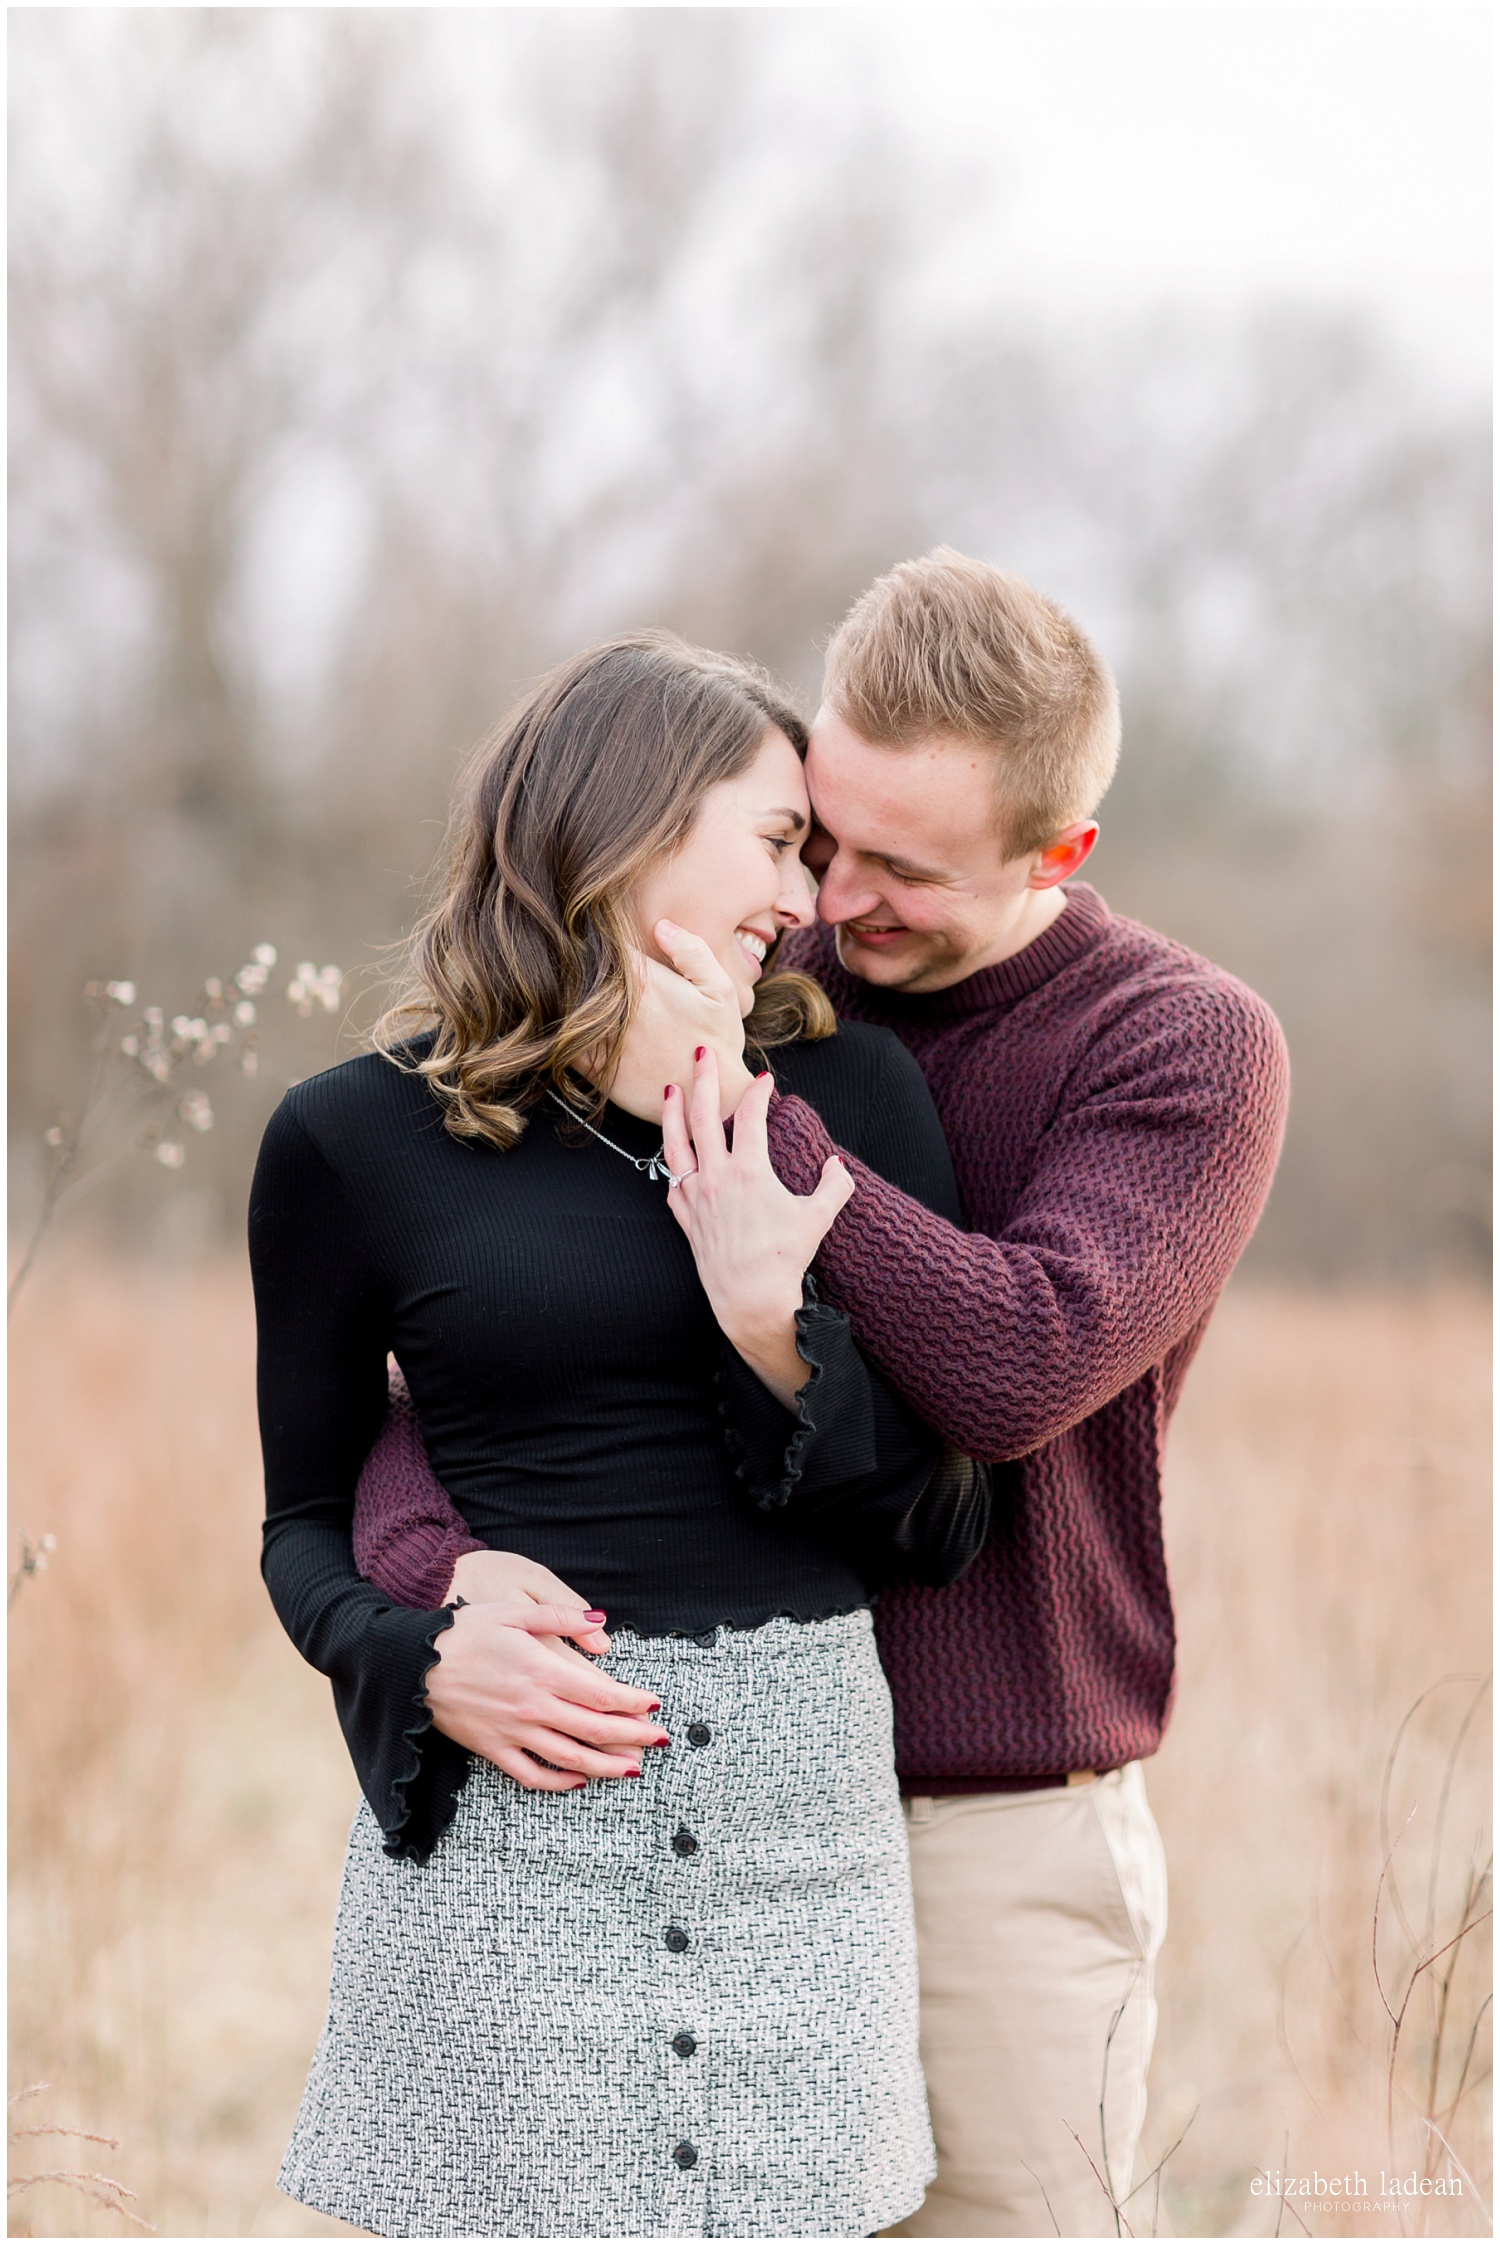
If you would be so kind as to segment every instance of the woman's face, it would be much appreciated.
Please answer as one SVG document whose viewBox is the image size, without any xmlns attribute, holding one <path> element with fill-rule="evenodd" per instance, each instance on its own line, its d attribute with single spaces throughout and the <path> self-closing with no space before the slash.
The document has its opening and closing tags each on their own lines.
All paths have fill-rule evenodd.
<svg viewBox="0 0 1500 2245">
<path fill-rule="evenodd" d="M 750 1012 L 764 956 L 784 928 L 811 924 L 814 914 L 812 882 L 798 854 L 809 825 L 810 809 L 801 760 L 788 738 L 775 728 L 768 730 L 754 760 L 740 776 L 717 784 L 708 792 L 685 839 L 642 878 L 635 901 L 643 948 L 654 958 L 665 959 L 652 931 L 664 917 L 704 939 L 732 978 L 744 1015 Z"/>
</svg>

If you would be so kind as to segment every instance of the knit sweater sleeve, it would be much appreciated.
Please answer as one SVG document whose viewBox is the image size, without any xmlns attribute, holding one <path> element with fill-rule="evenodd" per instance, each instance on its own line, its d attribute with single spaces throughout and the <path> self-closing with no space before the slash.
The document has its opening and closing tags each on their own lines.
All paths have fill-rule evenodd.
<svg viewBox="0 0 1500 2245">
<path fill-rule="evenodd" d="M 788 1412 L 733 1350 L 726 1348 L 719 1385 L 726 1435 L 738 1477 L 763 1511 L 780 1512 L 832 1540 L 855 1557 L 872 1586 L 900 1578 L 942 1588 L 958 1578 L 977 1555 L 989 1528 L 993 1487 L 989 1470 L 941 1440 L 860 1354 L 846 1313 L 823 1300 L 810 1272 L 796 1319 L 797 1347 L 809 1373 Z M 951 1162 L 930 1092 L 916 1063 L 893 1036 L 882 1035 L 866 1052 L 865 1093 L 852 1141 L 875 1173 L 939 1215 L 957 1218 L 960 1204 Z"/>
<path fill-rule="evenodd" d="M 463 1554 L 488 1548 L 473 1536 L 431 1467 L 417 1415 L 404 1379 L 396 1372 L 390 1379 L 388 1412 L 362 1468 L 356 1490 L 352 1530 L 354 1558 L 361 1574 L 394 1602 L 412 1608 L 434 1608 L 446 1602 L 456 1560 Z"/>
<path fill-rule="evenodd" d="M 355 1483 L 385 1411 L 388 1313 L 364 1236 L 337 1175 L 287 1100 L 266 1129 L 252 1189 L 249 1234 L 258 1328 L 258 1391 L 267 1498 L 261 1567 L 277 1613 L 301 1655 L 332 1681 L 336 1709 L 362 1789 L 386 1836 L 387 1852 L 423 1861 L 451 1813 L 467 1762 L 460 1751 L 433 1729 L 424 1686 L 452 1614 L 433 1600 L 417 1611 L 395 1603 L 359 1574 L 350 1537 Z"/>
<path fill-rule="evenodd" d="M 846 1154 L 858 1188 L 825 1239 L 814 1266 L 824 1293 L 848 1311 L 857 1340 L 928 1423 L 970 1456 L 997 1462 L 1025 1455 L 1094 1412 L 1164 1357 L 1207 1313 L 1250 1235 L 1270 1187 L 1284 1126 L 1288 1085 L 1286 1046 L 1270 1009 L 1228 976 L 1138 994 L 1084 1050 L 1022 1190 L 997 1234 L 964 1233 Z M 811 1192 L 834 1145 L 816 1113 L 799 1098 L 774 1099 L 768 1126 L 773 1166 L 792 1191 Z"/>
</svg>

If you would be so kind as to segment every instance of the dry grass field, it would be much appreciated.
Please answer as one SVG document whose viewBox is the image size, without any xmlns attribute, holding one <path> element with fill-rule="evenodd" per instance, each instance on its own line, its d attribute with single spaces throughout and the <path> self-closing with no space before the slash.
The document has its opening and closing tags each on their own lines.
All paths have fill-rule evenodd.
<svg viewBox="0 0 1500 2245">
<path fill-rule="evenodd" d="M 1176 1716 L 1150 1779 L 1174 1877 L 1149 2141 L 1157 2158 L 1187 2129 L 1165 2170 L 1159 2211 L 1144 2193 L 1127 2212 L 1137 2235 L 1487 2234 L 1488 2014 L 1473 2035 L 1485 1984 L 1484 1925 L 1416 1977 L 1391 2078 L 1391 2029 L 1372 1976 L 1372 1922 L 1387 1853 L 1376 1956 L 1395 2011 L 1421 1956 L 1456 1932 L 1471 1867 L 1487 1865 L 1488 1703 L 1473 1706 L 1489 1647 L 1487 1318 L 1473 1295 L 1317 1297 L 1240 1289 L 1222 1306 L 1188 1390 L 1169 1456 L 1169 1542 L 1183 1635 Z M 124 1266 L 58 1254 L 20 1301 L 12 1339 L 12 1541 L 56 1535 L 50 1568 L 21 1586 L 12 1625 L 12 2087 L 51 2085 L 12 2114 L 17 2125 L 70 2125 L 119 2137 L 118 2151 L 44 2135 L 14 2145 L 13 2170 L 102 2169 L 136 2191 L 135 2209 L 165 2236 L 349 2235 L 277 2196 L 273 2178 L 320 2018 L 333 1899 L 354 1791 L 324 1687 L 282 1640 L 256 1576 L 258 1482 L 247 1287 L 239 1267 Z M 1329 2178 L 1457 2174 L 1471 2182 L 1395 2212 L 1327 2213 L 1255 2192 L 1255 2172 Z M 13 2235 L 126 2235 L 120 2216 L 54 2183 L 12 2201 Z M 1390 1769 L 1383 1841 L 1382 1780 L 1402 1716 L 1427 1691 Z M 1434 2112 L 1452 2154 L 1418 2124 Z"/>
</svg>

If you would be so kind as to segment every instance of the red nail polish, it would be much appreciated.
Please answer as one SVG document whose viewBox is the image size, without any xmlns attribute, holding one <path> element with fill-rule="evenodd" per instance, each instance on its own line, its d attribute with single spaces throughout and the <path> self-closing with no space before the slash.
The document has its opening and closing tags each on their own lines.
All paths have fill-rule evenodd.
<svg viewBox="0 0 1500 2245">
<path fill-rule="evenodd" d="M 659 1735 L 651 1742 L 653 1746 L 661 1747 L 670 1745 L 670 1736 L 664 1733 Z"/>
<path fill-rule="evenodd" d="M 669 1100 L 676 1086 L 669 1084 L 664 1087 L 663 1096 L 665 1100 Z"/>
<path fill-rule="evenodd" d="M 602 1624 L 606 1618 L 604 1610 L 587 1610 L 582 1618 L 587 1622 L 595 1624 Z"/>
<path fill-rule="evenodd" d="M 656 1712 L 660 1710 L 661 1704 L 659 1701 L 653 1701 L 648 1704 L 647 1712 Z"/>
<path fill-rule="evenodd" d="M 630 1778 L 639 1778 L 642 1774 L 640 1768 L 632 1768 L 623 1773 L 623 1775 Z"/>
<path fill-rule="evenodd" d="M 695 1062 L 701 1063 L 706 1055 L 706 1048 L 700 1046 L 695 1049 Z"/>
</svg>

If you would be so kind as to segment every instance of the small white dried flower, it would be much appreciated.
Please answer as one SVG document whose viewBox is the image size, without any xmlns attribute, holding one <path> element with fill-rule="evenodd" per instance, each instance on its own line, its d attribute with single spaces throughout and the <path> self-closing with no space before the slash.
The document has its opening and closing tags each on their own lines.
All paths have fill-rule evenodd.
<svg viewBox="0 0 1500 2245">
<path fill-rule="evenodd" d="M 131 1007 L 136 1001 L 136 986 L 132 981 L 109 981 L 105 986 L 105 995 L 122 1007 Z"/>
<path fill-rule="evenodd" d="M 225 1022 L 220 1022 L 214 1025 L 210 1033 L 211 1040 L 215 1046 L 226 1044 L 232 1036 L 232 1030 L 229 1024 Z"/>
<path fill-rule="evenodd" d="M 57 1548 L 57 1539 L 55 1534 L 49 1532 L 40 1538 L 38 1548 L 42 1552 L 52 1554 Z"/>
<path fill-rule="evenodd" d="M 155 1146 L 156 1159 L 164 1166 L 175 1170 L 182 1166 L 186 1158 L 185 1148 L 179 1143 L 168 1139 L 161 1139 Z"/>
<path fill-rule="evenodd" d="M 263 942 L 252 949 L 252 960 L 258 965 L 267 969 L 275 966 L 278 954 L 274 946 Z"/>
<path fill-rule="evenodd" d="M 161 1007 L 149 1006 L 144 1009 L 143 1017 L 149 1028 L 159 1032 L 163 1025 L 164 1015 Z"/>
<path fill-rule="evenodd" d="M 54 1125 L 45 1132 L 45 1143 L 54 1148 L 60 1148 L 64 1142 L 64 1132 L 59 1126 Z"/>
<path fill-rule="evenodd" d="M 139 1054 L 140 1048 L 140 1040 L 136 1035 L 130 1034 L 121 1039 L 120 1050 L 127 1056 L 133 1058 Z"/>
<path fill-rule="evenodd" d="M 246 966 L 239 970 L 234 979 L 237 987 L 249 996 L 259 995 L 264 989 L 268 978 L 268 971 L 265 966 L 253 964 Z"/>
<path fill-rule="evenodd" d="M 204 989 L 205 995 L 211 1002 L 218 1003 L 223 997 L 223 987 L 221 981 L 216 977 L 211 977 L 205 980 Z"/>
<path fill-rule="evenodd" d="M 247 1047 L 242 1054 L 241 1063 L 242 1073 L 247 1077 L 255 1077 L 258 1071 L 258 1055 L 254 1047 Z"/>
<path fill-rule="evenodd" d="M 238 1026 L 247 1027 L 253 1025 L 256 1019 L 256 1009 L 253 1003 L 242 999 L 234 1008 L 233 1019 Z"/>
<path fill-rule="evenodd" d="M 185 1095 L 179 1105 L 179 1116 L 191 1128 L 201 1133 L 209 1131 L 214 1126 L 214 1115 L 208 1098 L 200 1091 L 192 1090 Z"/>
<path fill-rule="evenodd" d="M 143 1065 L 156 1081 L 165 1083 L 171 1074 L 171 1063 L 167 1054 L 159 1049 L 143 1056 Z"/>
<path fill-rule="evenodd" d="M 294 979 L 287 987 L 287 997 L 306 1018 L 315 1004 L 331 1012 L 337 1009 L 343 977 L 337 966 L 326 966 L 320 970 L 305 960 L 299 964 Z"/>
<path fill-rule="evenodd" d="M 194 1025 L 188 1016 L 179 1015 L 173 1018 L 171 1025 L 174 1037 L 184 1041 L 188 1040 L 193 1034 Z"/>
</svg>

